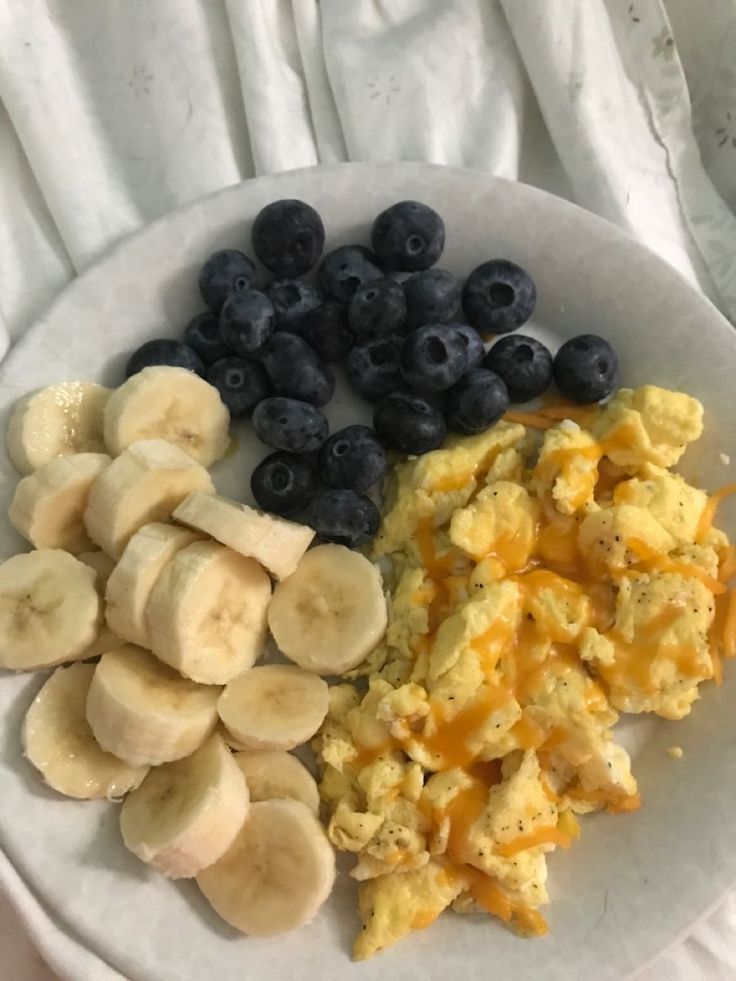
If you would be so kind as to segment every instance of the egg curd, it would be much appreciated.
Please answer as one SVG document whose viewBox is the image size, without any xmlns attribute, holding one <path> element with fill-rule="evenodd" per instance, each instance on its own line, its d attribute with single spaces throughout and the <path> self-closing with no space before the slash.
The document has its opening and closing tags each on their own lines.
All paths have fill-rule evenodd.
<svg viewBox="0 0 736 981">
<path fill-rule="evenodd" d="M 687 395 L 649 386 L 621 390 L 605 408 L 550 405 L 533 413 L 512 412 L 482 435 L 450 439 L 444 448 L 397 465 L 388 483 L 381 529 L 373 550 L 389 585 L 389 625 L 384 639 L 346 683 L 331 687 L 329 714 L 314 744 L 323 768 L 320 790 L 330 814 L 328 834 L 335 847 L 355 854 L 362 928 L 354 944 L 354 957 L 364 959 L 431 923 L 448 906 L 461 913 L 486 911 L 524 936 L 544 934 L 547 928 L 538 908 L 548 902 L 546 855 L 580 836 L 579 815 L 602 809 L 617 813 L 638 809 L 640 800 L 628 753 L 613 738 L 619 713 L 650 712 L 674 721 L 688 715 L 702 681 L 721 679 L 720 657 L 736 655 L 736 603 L 725 585 L 736 569 L 736 551 L 712 524 L 716 506 L 732 486 L 710 497 L 669 470 L 702 431 L 702 406 Z"/>
</svg>

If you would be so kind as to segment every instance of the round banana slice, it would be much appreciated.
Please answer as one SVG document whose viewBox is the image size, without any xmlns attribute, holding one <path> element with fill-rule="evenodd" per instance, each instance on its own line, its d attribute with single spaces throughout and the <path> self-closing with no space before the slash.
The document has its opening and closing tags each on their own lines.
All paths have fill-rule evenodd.
<svg viewBox="0 0 736 981">
<path fill-rule="evenodd" d="M 243 555 L 254 558 L 279 580 L 291 574 L 314 538 L 315 532 L 310 527 L 259 511 L 248 506 L 218 495 L 211 495 L 195 492 L 179 505 L 174 514 L 174 520 L 205 533 Z"/>
<path fill-rule="evenodd" d="M 151 648 L 157 657 L 187 677 L 203 684 L 225 684 L 251 666 L 262 652 L 266 635 L 266 613 L 271 593 L 271 580 L 258 563 L 214 542 L 195 542 L 177 553 L 164 569 L 151 592 L 146 615 L 151 639 Z"/>
<path fill-rule="evenodd" d="M 101 618 L 101 601 L 95 586 L 95 575 L 93 570 L 65 551 L 44 549 L 14 556 L 0 565 L 0 667 L 12 670 L 31 670 L 52 666 L 84 656 L 97 636 Z"/>
<path fill-rule="evenodd" d="M 278 647 L 288 658 L 305 669 L 327 675 L 340 674 L 357 666 L 375 647 L 382 638 L 387 626 L 387 609 L 380 573 L 364 556 L 341 545 L 327 544 L 316 547 L 305 554 L 294 573 L 276 586 L 268 613 L 269 626 Z"/>
<path fill-rule="evenodd" d="M 208 472 L 179 448 L 163 440 L 151 439 L 134 443 L 110 464 L 93 485 L 85 514 L 85 523 L 90 538 L 112 557 L 119 558 L 132 535 L 146 524 L 167 519 L 179 503 L 192 491 L 215 492 Z"/>
<path fill-rule="evenodd" d="M 309 740 L 320 727 L 328 711 L 328 684 L 318 676 L 293 665 L 264 665 L 245 672 L 228 683 L 218 700 L 217 709 L 223 724 L 241 748 L 277 750 L 289 750 Z"/>
<path fill-rule="evenodd" d="M 55 457 L 81 453 L 104 453 L 106 449 L 103 433 L 103 413 L 111 391 L 95 383 L 75 381 L 53 385 L 26 396 L 16 403 L 8 425 L 7 446 L 9 458 L 20 473 L 29 474 Z"/>
<path fill-rule="evenodd" d="M 111 395 L 104 412 L 104 430 L 105 442 L 114 455 L 120 454 L 131 444 L 140 440 L 155 438 L 163 439 L 179 447 L 204 467 L 208 467 L 224 456 L 230 444 L 228 431 L 229 414 L 216 389 L 194 373 L 184 368 L 153 365 L 132 376 Z"/>
<path fill-rule="evenodd" d="M 8 517 L 15 528 L 37 548 L 58 548 L 76 554 L 92 548 L 92 543 L 85 528 L 84 515 L 92 485 L 111 461 L 111 456 L 95 453 L 80 453 L 53 459 L 19 481 L 8 511 Z"/>
<path fill-rule="evenodd" d="M 180 759 L 193 753 L 213 732 L 217 723 L 217 700 L 221 689 L 202 686 L 183 678 L 148 652 L 130 644 L 104 654 L 96 667 L 87 699 L 87 718 L 94 736 L 101 747 L 133 766 L 148 765 L 155 766 Z"/>
<path fill-rule="evenodd" d="M 236 929 L 253 936 L 272 936 L 303 926 L 311 921 L 330 894 L 335 879 L 335 862 L 334 853 L 318 820 L 305 804 L 295 800 L 270 800 L 252 804 L 245 822 L 231 846 L 219 860 L 197 875 L 197 884 L 216 912 Z"/>
<path fill-rule="evenodd" d="M 251 750 L 234 754 L 234 758 L 244 775 L 249 788 L 251 802 L 275 799 L 290 799 L 301 801 L 317 816 L 319 815 L 320 801 L 317 783 L 305 765 L 295 756 L 287 752 L 262 750 Z"/>
<path fill-rule="evenodd" d="M 124 843 L 138 858 L 158 869 L 171 878 L 191 877 L 216 861 L 227 851 L 241 828 L 248 812 L 249 800 L 247 784 L 232 755 L 220 737 L 215 734 L 191 756 L 152 769 L 139 788 L 127 797 L 121 810 L 121 829 Z"/>
<path fill-rule="evenodd" d="M 146 612 L 151 591 L 167 563 L 182 549 L 202 538 L 199 534 L 188 529 L 173 525 L 155 522 L 143 526 L 130 538 L 120 559 L 108 581 L 106 591 L 106 621 L 111 630 L 129 642 L 147 648 L 151 648 L 151 640 L 146 618 Z"/>
<path fill-rule="evenodd" d="M 39 770 L 48 786 L 67 796 L 80 799 L 106 798 L 118 799 L 139 785 L 148 771 L 148 766 L 132 767 L 98 746 L 86 719 L 85 710 L 88 692 L 94 671 L 94 665 L 79 663 L 65 668 L 58 668 L 45 683 L 26 713 L 22 729 L 22 738 L 25 756 Z"/>
</svg>

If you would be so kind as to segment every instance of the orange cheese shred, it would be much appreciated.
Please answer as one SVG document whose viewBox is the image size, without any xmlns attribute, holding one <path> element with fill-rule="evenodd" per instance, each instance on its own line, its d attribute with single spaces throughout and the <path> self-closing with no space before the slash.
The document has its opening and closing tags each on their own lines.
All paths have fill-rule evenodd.
<svg viewBox="0 0 736 981">
<path fill-rule="evenodd" d="M 519 836 L 504 844 L 497 846 L 496 850 L 502 857 L 511 857 L 524 850 L 546 844 L 553 844 L 566 849 L 570 847 L 571 837 L 556 826 L 544 826 L 531 833 Z"/>
<path fill-rule="evenodd" d="M 716 511 L 721 502 L 727 497 L 736 493 L 736 483 L 732 483 L 717 490 L 710 495 L 701 515 L 696 531 L 695 538 L 696 543 L 701 544 L 706 537 L 711 528 Z"/>
<path fill-rule="evenodd" d="M 730 659 L 736 656 L 736 590 L 731 590 L 726 611 L 723 629 L 723 644 L 722 648 L 723 656 Z"/>
</svg>

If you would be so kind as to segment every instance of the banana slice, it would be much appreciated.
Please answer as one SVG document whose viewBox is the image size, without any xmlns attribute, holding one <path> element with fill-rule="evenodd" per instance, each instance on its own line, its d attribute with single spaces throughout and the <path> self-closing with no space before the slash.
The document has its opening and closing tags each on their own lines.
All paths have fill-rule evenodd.
<svg viewBox="0 0 736 981">
<path fill-rule="evenodd" d="M 58 548 L 76 554 L 92 548 L 92 544 L 84 525 L 84 515 L 92 485 L 112 460 L 108 455 L 99 453 L 79 453 L 50 460 L 18 483 L 13 500 L 8 510 L 8 517 L 15 528 L 37 548 Z"/>
<path fill-rule="evenodd" d="M 56 457 L 86 452 L 104 453 L 106 449 L 103 433 L 103 413 L 111 391 L 95 383 L 77 381 L 53 385 L 26 396 L 16 403 L 8 425 L 7 446 L 9 458 L 20 473 L 28 474 Z"/>
<path fill-rule="evenodd" d="M 214 542 L 196 542 L 177 553 L 165 568 L 152 590 L 147 610 L 147 619 L 153 653 L 187 677 L 203 684 L 225 684 L 251 666 L 262 652 L 266 635 L 266 613 L 271 593 L 270 579 L 258 563 Z"/>
<path fill-rule="evenodd" d="M 14 556 L 0 565 L 0 667 L 12 670 L 30 670 L 52 666 L 84 656 L 97 636 L 101 617 L 101 601 L 94 584 L 94 571 L 65 551 L 44 549 Z"/>
<path fill-rule="evenodd" d="M 167 563 L 182 549 L 203 537 L 199 534 L 182 527 L 161 523 L 152 523 L 143 526 L 130 538 L 120 559 L 108 581 L 106 592 L 106 616 L 108 627 L 118 635 L 131 643 L 147 648 L 152 646 L 146 618 L 146 611 L 151 591 Z"/>
<path fill-rule="evenodd" d="M 160 764 L 177 760 L 189 755 L 202 745 L 215 729 L 217 722 L 217 700 L 221 689 L 201 686 L 185 679 L 150 653 L 132 645 L 125 645 L 105 654 L 96 667 L 87 699 L 87 719 L 97 741 L 102 748 L 133 766 Z"/>
<path fill-rule="evenodd" d="M 219 859 L 231 845 L 244 823 L 249 807 L 248 788 L 242 773 L 222 739 L 214 735 L 190 757 L 152 769 L 139 788 L 126 798 L 121 811 L 121 831 L 126 846 L 141 860 L 155 867 L 171 878 L 191 877 Z"/>
<path fill-rule="evenodd" d="M 247 671 L 228 683 L 218 700 L 217 710 L 224 725 L 241 749 L 289 750 L 309 740 L 320 727 L 328 711 L 328 687 L 325 681 L 317 676 L 293 665 L 264 665 Z"/>
<path fill-rule="evenodd" d="M 244 775 L 249 789 L 251 802 L 275 799 L 291 799 L 301 801 L 318 817 L 320 801 L 317 783 L 307 768 L 298 758 L 287 752 L 255 750 L 235 753 L 234 758 Z"/>
<path fill-rule="evenodd" d="M 256 559 L 277 579 L 281 580 L 292 573 L 313 539 L 315 532 L 309 527 L 267 514 L 221 496 L 193 493 L 179 505 L 174 513 L 174 519 L 190 527 L 200 530 L 243 555 Z"/>
<path fill-rule="evenodd" d="M 113 454 L 120 454 L 133 443 L 143 439 L 159 438 L 167 440 L 186 452 L 204 467 L 208 467 L 224 456 L 230 444 L 228 431 L 229 414 L 216 389 L 194 373 L 184 368 L 161 366 L 147 367 L 131 377 L 111 395 L 104 412 L 104 440 Z"/>
<path fill-rule="evenodd" d="M 132 767 L 103 750 L 96 742 L 86 719 L 85 708 L 89 689 L 95 669 L 91 664 L 78 663 L 65 668 L 58 668 L 45 683 L 27 711 L 22 728 L 22 738 L 25 756 L 39 770 L 48 786 L 67 796 L 80 799 L 108 798 L 118 799 L 140 785 L 149 767 Z"/>
<path fill-rule="evenodd" d="M 99 549 L 87 551 L 81 552 L 76 557 L 86 565 L 93 569 L 96 575 L 95 585 L 98 591 L 104 597 L 105 590 L 107 582 L 116 564 L 115 560 Z"/>
<path fill-rule="evenodd" d="M 341 545 L 327 544 L 312 549 L 303 557 L 294 573 L 276 586 L 268 613 L 269 626 L 278 647 L 291 660 L 305 669 L 323 674 L 340 674 L 357 666 L 375 647 L 381 639 L 387 626 L 387 611 L 380 573 L 364 556 Z"/>
<path fill-rule="evenodd" d="M 106 469 L 95 483 L 89 496 L 85 519 L 86 528 L 93 541 L 114 558 L 119 558 L 132 535 L 144 525 L 169 518 L 178 504 L 192 491 L 214 492 L 214 487 L 207 471 L 179 448 L 164 440 L 152 439 L 133 443 Z"/>
<path fill-rule="evenodd" d="M 335 862 L 334 853 L 318 820 L 302 802 L 293 800 L 270 800 L 252 804 L 245 822 L 231 846 L 219 860 L 197 875 L 197 884 L 216 912 L 236 929 L 253 936 L 272 936 L 303 926 L 311 921 L 330 894 L 335 879 Z"/>
</svg>

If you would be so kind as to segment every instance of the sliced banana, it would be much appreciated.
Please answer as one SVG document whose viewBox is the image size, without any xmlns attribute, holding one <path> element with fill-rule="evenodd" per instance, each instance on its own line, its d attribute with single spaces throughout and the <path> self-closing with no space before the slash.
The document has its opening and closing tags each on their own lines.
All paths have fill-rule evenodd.
<svg viewBox="0 0 736 981">
<path fill-rule="evenodd" d="M 132 535 L 144 525 L 169 518 L 178 504 L 192 491 L 214 492 L 214 487 L 207 471 L 175 445 L 159 439 L 150 439 L 132 444 L 106 469 L 92 487 L 85 516 L 86 529 L 93 541 L 114 558 L 119 558 Z"/>
<path fill-rule="evenodd" d="M 320 727 L 328 711 L 328 687 L 325 681 L 316 675 L 293 665 L 264 665 L 245 672 L 228 683 L 218 700 L 217 708 L 220 718 L 228 731 L 242 748 L 273 750 L 289 750 L 309 740 Z"/>
<path fill-rule="evenodd" d="M 193 493 L 177 507 L 173 517 L 181 523 L 202 531 L 241 554 L 256 559 L 277 579 L 281 580 L 292 573 L 313 539 L 315 532 L 309 527 L 264 513 L 221 496 Z"/>
<path fill-rule="evenodd" d="M 357 666 L 374 648 L 381 639 L 387 626 L 387 611 L 380 573 L 364 556 L 341 545 L 327 544 L 316 547 L 305 554 L 295 572 L 276 586 L 268 613 L 269 626 L 278 647 L 291 660 L 305 669 L 323 674 L 340 674 Z"/>
<path fill-rule="evenodd" d="M 104 654 L 96 667 L 87 699 L 87 719 L 97 741 L 102 748 L 133 766 L 146 765 L 155 766 L 180 759 L 193 753 L 213 733 L 218 720 L 216 703 L 221 689 L 199 685 L 183 678 L 148 652 L 132 645 L 124 645 Z"/>
<path fill-rule="evenodd" d="M 93 570 L 68 553 L 60 550 L 43 549 L 17 555 L 0 564 L 0 667 L 12 670 L 30 670 L 52 666 L 84 656 L 98 634 L 101 617 L 101 601 L 95 586 L 95 575 Z"/>
<path fill-rule="evenodd" d="M 234 758 L 244 775 L 249 788 L 251 802 L 275 799 L 291 799 L 301 801 L 318 817 L 320 804 L 319 791 L 316 781 L 304 764 L 295 756 L 287 752 L 262 750 L 236 752 Z"/>
<path fill-rule="evenodd" d="M 163 661 L 193 680 L 205 684 L 225 684 L 251 666 L 262 652 L 266 635 L 266 613 L 271 594 L 271 580 L 258 563 L 214 542 L 195 542 L 177 553 L 162 572 L 151 592 L 147 610 L 147 619 L 153 652 Z"/>
<path fill-rule="evenodd" d="M 101 749 L 95 740 L 86 719 L 85 709 L 88 692 L 95 668 L 90 664 L 78 663 L 65 668 L 58 668 L 44 684 L 26 714 L 22 729 L 22 738 L 25 756 L 40 772 L 48 785 L 66 796 L 82 799 L 104 798 L 118 799 L 139 785 L 148 771 L 148 767 L 132 767 Z"/>
<path fill-rule="evenodd" d="M 112 394 L 104 412 L 104 440 L 113 454 L 120 454 L 133 443 L 145 439 L 158 438 L 167 440 L 186 452 L 204 467 L 208 467 L 223 457 L 229 446 L 229 414 L 216 389 L 194 373 L 184 368 L 161 366 L 147 367 L 131 377 Z"/>
<path fill-rule="evenodd" d="M 126 798 L 121 811 L 121 831 L 126 846 L 138 857 L 171 878 L 191 877 L 216 861 L 227 851 L 243 825 L 249 806 L 248 788 L 242 773 L 222 739 L 215 734 L 190 757 L 152 769 L 139 788 Z"/>
<path fill-rule="evenodd" d="M 203 537 L 199 534 L 181 526 L 155 522 L 143 526 L 130 538 L 120 559 L 108 581 L 106 591 L 106 621 L 111 630 L 129 642 L 147 648 L 152 647 L 146 616 L 146 612 L 151 591 L 167 563 L 182 549 Z"/>
<path fill-rule="evenodd" d="M 236 929 L 253 936 L 272 936 L 303 926 L 311 921 L 330 894 L 335 879 L 335 862 L 334 853 L 318 820 L 306 805 L 297 800 L 270 800 L 251 804 L 246 820 L 231 846 L 219 860 L 197 875 L 197 884 L 216 912 Z"/>
<path fill-rule="evenodd" d="M 104 453 L 106 449 L 103 433 L 103 413 L 111 391 L 95 383 L 78 381 L 56 384 L 27 395 L 16 403 L 9 422 L 7 434 L 7 448 L 10 459 L 19 472 L 27 475 L 56 457 L 86 452 Z"/>
<path fill-rule="evenodd" d="M 90 551 L 85 551 L 78 554 L 77 558 L 94 570 L 96 577 L 95 584 L 98 591 L 104 597 L 105 590 L 107 582 L 116 564 L 114 559 L 98 548 Z"/>
<path fill-rule="evenodd" d="M 76 555 L 93 547 L 84 523 L 84 515 L 92 485 L 111 461 L 111 457 L 101 453 L 81 453 L 52 459 L 19 481 L 7 515 L 15 528 L 37 548 L 59 548 Z"/>
</svg>

